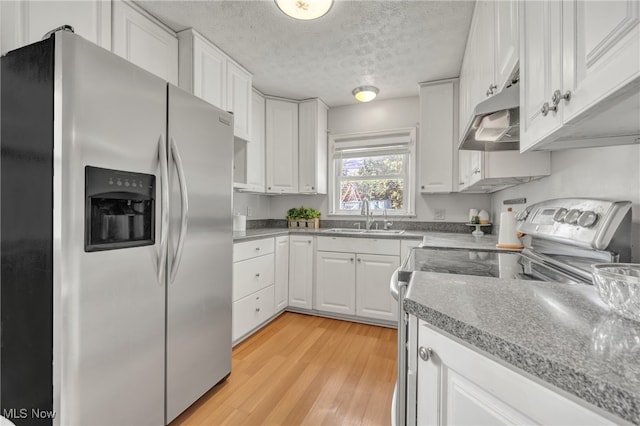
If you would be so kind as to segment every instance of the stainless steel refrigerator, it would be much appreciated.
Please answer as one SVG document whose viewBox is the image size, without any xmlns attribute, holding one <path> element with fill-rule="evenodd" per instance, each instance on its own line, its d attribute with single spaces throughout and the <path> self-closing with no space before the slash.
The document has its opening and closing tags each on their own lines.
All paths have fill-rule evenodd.
<svg viewBox="0 0 640 426">
<path fill-rule="evenodd" d="M 2 58 L 1 116 L 1 286 L 0 413 L 17 424 L 139 425 L 168 423 L 231 372 L 232 159 L 233 145 L 233 115 L 214 107 L 68 31 L 59 31 L 48 39 L 11 52 Z"/>
</svg>

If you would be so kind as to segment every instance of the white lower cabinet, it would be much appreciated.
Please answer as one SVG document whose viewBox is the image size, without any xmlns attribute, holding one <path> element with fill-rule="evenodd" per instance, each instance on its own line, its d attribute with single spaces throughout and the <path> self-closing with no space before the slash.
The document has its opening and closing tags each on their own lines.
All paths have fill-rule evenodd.
<svg viewBox="0 0 640 426">
<path fill-rule="evenodd" d="M 234 343 L 245 337 L 250 332 L 275 315 L 275 258 L 277 254 L 274 249 L 274 237 L 265 239 L 235 243 L 233 249 L 233 279 L 232 298 L 233 302 L 232 309 L 232 339 Z"/>
<path fill-rule="evenodd" d="M 234 342 L 248 333 L 255 328 L 269 319 L 274 315 L 274 284 L 234 302 L 233 304 L 232 325 L 232 338 Z"/>
<path fill-rule="evenodd" d="M 433 330 L 424 321 L 419 320 L 417 353 L 409 355 L 417 359 L 417 415 L 416 424 L 422 425 L 465 424 L 488 425 L 527 424 L 602 425 L 615 423 L 586 407 L 465 346 Z M 422 358 L 417 354 L 421 352 L 430 356 Z M 413 423 L 411 418 L 407 423 Z"/>
<path fill-rule="evenodd" d="M 316 278 L 316 290 L 314 308 L 321 311 L 353 315 L 355 314 L 356 299 L 356 277 L 355 254 L 351 253 L 329 252 L 318 251 L 316 258 L 317 271 Z"/>
<path fill-rule="evenodd" d="M 356 264 L 356 316 L 392 321 L 397 321 L 397 303 L 390 293 L 389 282 L 392 275 L 399 266 L 399 257 L 395 256 L 366 254 L 358 254 Z"/>
<path fill-rule="evenodd" d="M 390 278 L 399 265 L 400 240 L 359 238 L 317 237 L 317 244 L 315 298 L 314 309 L 325 312 L 337 313 L 365 318 L 395 322 L 397 318 L 397 303 L 390 294 L 389 283 Z"/>
<path fill-rule="evenodd" d="M 293 307 L 308 309 L 313 309 L 313 283 L 314 237 L 302 235 L 291 235 L 289 247 L 289 305 Z"/>
<path fill-rule="evenodd" d="M 278 312 L 282 310 L 288 306 L 289 288 L 289 236 L 281 236 L 275 238 L 275 266 L 274 270 L 275 290 L 275 311 Z"/>
</svg>

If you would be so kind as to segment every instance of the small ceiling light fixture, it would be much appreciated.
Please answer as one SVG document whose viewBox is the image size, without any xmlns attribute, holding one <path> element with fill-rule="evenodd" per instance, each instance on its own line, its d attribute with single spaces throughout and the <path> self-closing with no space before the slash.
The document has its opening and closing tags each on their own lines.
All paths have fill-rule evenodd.
<svg viewBox="0 0 640 426">
<path fill-rule="evenodd" d="M 319 18 L 325 15 L 331 8 L 333 4 L 333 0 L 275 0 L 276 4 L 281 11 L 287 15 L 296 19 L 303 20 L 311 20 Z"/>
<path fill-rule="evenodd" d="M 368 102 L 376 98 L 376 97 L 379 92 L 379 88 L 372 86 L 361 86 L 353 89 L 352 93 L 357 100 L 361 102 Z"/>
</svg>

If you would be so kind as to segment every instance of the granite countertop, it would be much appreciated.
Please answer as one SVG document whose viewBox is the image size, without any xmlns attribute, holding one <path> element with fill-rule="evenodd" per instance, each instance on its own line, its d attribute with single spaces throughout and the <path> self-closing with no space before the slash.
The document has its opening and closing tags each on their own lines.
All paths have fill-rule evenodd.
<svg viewBox="0 0 640 426">
<path fill-rule="evenodd" d="M 383 233 L 369 233 L 363 232 L 359 233 L 339 232 L 330 232 L 330 228 L 308 229 L 309 230 L 288 228 L 259 228 L 255 229 L 248 229 L 245 231 L 233 231 L 233 237 L 234 241 L 246 241 L 264 238 L 286 235 L 307 234 L 317 236 L 336 236 L 350 238 L 365 238 L 388 239 L 422 239 L 425 234 L 429 234 L 429 232 L 413 231 L 406 231 L 400 234 L 392 233 L 387 234 Z M 451 233 L 450 235 L 459 235 Z"/>
<path fill-rule="evenodd" d="M 632 423 L 640 424 L 640 323 L 626 319 L 612 312 L 600 299 L 596 289 L 587 285 L 515 280 L 424 272 L 413 272 L 404 304 L 405 310 L 470 347 L 488 353 L 505 365 L 515 367 Z"/>
</svg>

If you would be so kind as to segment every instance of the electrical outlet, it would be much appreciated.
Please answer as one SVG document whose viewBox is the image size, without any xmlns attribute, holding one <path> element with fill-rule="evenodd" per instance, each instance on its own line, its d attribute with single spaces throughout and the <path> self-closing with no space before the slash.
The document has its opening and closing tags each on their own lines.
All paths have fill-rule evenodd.
<svg viewBox="0 0 640 426">
<path fill-rule="evenodd" d="M 434 210 L 434 220 L 445 220 L 446 214 L 446 209 L 444 208 L 437 208 L 435 209 Z"/>
</svg>

